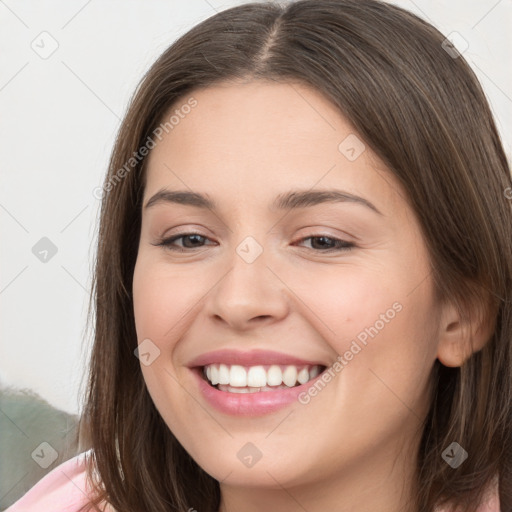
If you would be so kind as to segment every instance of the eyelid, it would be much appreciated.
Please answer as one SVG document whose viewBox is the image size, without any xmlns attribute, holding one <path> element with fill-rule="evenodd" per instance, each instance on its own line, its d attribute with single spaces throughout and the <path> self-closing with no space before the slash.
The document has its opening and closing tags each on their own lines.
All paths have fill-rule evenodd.
<svg viewBox="0 0 512 512">
<path fill-rule="evenodd" d="M 163 240 L 177 235 L 194 234 L 206 237 L 210 237 L 211 235 L 204 234 L 204 231 L 211 233 L 209 229 L 202 227 L 204 226 L 197 227 L 193 224 L 182 224 L 166 230 L 159 238 Z"/>
<path fill-rule="evenodd" d="M 310 237 L 326 237 L 340 240 L 348 242 L 353 243 L 357 242 L 358 238 L 357 237 L 346 232 L 332 227 L 324 226 L 310 225 L 312 226 L 306 226 L 298 230 L 297 240 Z M 333 234 L 333 231 L 338 232 Z"/>
</svg>

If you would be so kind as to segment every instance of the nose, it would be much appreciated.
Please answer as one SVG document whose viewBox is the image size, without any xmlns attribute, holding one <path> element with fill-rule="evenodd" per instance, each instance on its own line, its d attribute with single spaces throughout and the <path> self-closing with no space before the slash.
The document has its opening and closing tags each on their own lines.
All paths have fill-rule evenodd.
<svg viewBox="0 0 512 512">
<path fill-rule="evenodd" d="M 285 283 L 280 279 L 275 270 L 269 268 L 266 263 L 265 251 L 253 262 L 245 261 L 235 250 L 230 262 L 230 268 L 208 295 L 206 307 L 209 318 L 213 318 L 217 322 L 222 322 L 234 330 L 241 331 L 249 330 L 255 327 L 274 323 L 283 319 L 289 312 L 289 297 Z"/>
</svg>

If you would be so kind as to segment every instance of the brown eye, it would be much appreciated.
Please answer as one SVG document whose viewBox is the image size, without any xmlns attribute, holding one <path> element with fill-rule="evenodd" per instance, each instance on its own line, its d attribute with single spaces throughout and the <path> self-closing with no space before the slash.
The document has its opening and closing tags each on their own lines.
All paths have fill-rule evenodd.
<svg viewBox="0 0 512 512">
<path fill-rule="evenodd" d="M 204 236 L 197 233 L 181 233 L 165 239 L 155 245 L 164 247 L 170 250 L 181 252 L 185 252 L 188 250 L 192 250 L 196 248 L 202 248 L 205 240 L 208 240 L 208 238 Z M 175 244 L 176 241 L 182 239 L 182 245 L 180 246 Z"/>
<path fill-rule="evenodd" d="M 340 251 L 346 251 L 351 249 L 356 246 L 349 242 L 335 238 L 322 235 L 317 236 L 312 236 L 303 238 L 298 242 L 302 242 L 307 240 L 311 240 L 311 249 L 323 252 Z"/>
</svg>

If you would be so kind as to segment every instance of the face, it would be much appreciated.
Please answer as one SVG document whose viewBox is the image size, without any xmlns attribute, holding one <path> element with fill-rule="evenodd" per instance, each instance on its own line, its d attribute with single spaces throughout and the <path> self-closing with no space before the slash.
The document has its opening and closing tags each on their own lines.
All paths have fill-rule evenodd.
<svg viewBox="0 0 512 512">
<path fill-rule="evenodd" d="M 258 82 L 223 84 L 192 93 L 196 103 L 152 149 L 148 161 L 140 242 L 133 280 L 134 310 L 138 340 L 149 354 L 141 368 L 150 395 L 167 425 L 198 464 L 224 486 L 304 486 L 361 472 L 385 474 L 404 442 L 417 443 L 419 422 L 427 411 L 429 374 L 436 357 L 436 337 L 439 314 L 434 299 L 429 260 L 417 220 L 395 178 L 360 139 L 355 130 L 323 95 L 300 84 Z M 234 388 L 240 374 L 230 367 L 277 366 L 286 373 L 288 365 L 308 369 L 307 381 L 292 399 L 281 389 L 242 394 L 212 388 L 201 376 L 202 365 L 225 362 Z M 325 201 L 326 195 L 281 209 L 275 202 L 291 192 L 338 191 L 338 199 Z M 207 207 L 168 195 L 154 196 L 162 190 L 198 193 L 213 202 Z M 309 370 L 317 364 L 325 371 L 315 377 Z"/>
</svg>

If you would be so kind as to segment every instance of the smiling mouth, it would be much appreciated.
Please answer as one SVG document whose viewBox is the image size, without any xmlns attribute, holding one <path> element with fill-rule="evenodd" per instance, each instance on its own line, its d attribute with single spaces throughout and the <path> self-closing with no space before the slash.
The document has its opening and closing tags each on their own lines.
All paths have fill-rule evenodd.
<svg viewBox="0 0 512 512">
<path fill-rule="evenodd" d="M 312 380 L 328 368 L 322 365 L 266 365 L 250 366 L 232 365 L 219 363 L 206 365 L 201 368 L 201 374 L 204 380 L 212 387 L 221 391 L 233 393 L 251 393 L 273 391 L 301 386 Z"/>
</svg>

